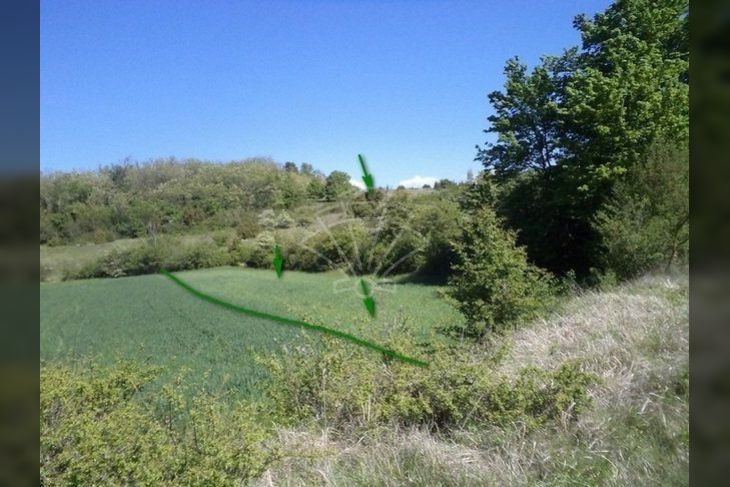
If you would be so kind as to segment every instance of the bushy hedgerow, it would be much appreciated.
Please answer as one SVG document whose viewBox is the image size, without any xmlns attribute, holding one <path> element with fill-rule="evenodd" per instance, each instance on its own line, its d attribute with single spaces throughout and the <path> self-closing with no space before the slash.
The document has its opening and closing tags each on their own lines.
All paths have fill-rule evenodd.
<svg viewBox="0 0 730 487">
<path fill-rule="evenodd" d="M 410 345 L 411 341 L 400 332 L 388 339 L 387 346 L 395 351 L 416 356 L 428 356 L 429 368 L 422 368 L 395 360 L 327 336 L 319 338 L 306 337 L 303 343 L 286 349 L 284 354 L 257 358 L 270 370 L 271 378 L 268 393 L 279 416 L 296 422 L 309 419 L 340 431 L 383 426 L 420 426 L 437 429 L 482 427 L 486 424 L 506 425 L 522 422 L 528 427 L 536 427 L 565 414 L 575 417 L 590 405 L 587 389 L 595 378 L 581 371 L 577 363 L 567 363 L 556 370 L 542 370 L 533 367 L 523 369 L 514 378 L 494 372 L 499 356 L 486 356 L 483 352 L 445 345 L 430 346 L 430 350 Z"/>
<path fill-rule="evenodd" d="M 157 375 L 155 370 L 130 364 L 109 368 L 87 367 L 85 372 L 62 365 L 44 365 L 41 370 L 40 429 L 41 476 L 43 485 L 230 485 L 259 475 L 278 454 L 266 441 L 270 433 L 260 419 L 260 413 L 252 404 L 240 403 L 233 406 L 218 397 L 201 395 L 187 401 L 181 386 L 174 384 L 164 387 L 161 393 L 153 397 L 141 395 L 140 390 Z"/>
<path fill-rule="evenodd" d="M 182 243 L 173 238 L 163 238 L 153 239 L 128 249 L 116 249 L 81 269 L 65 276 L 67 279 L 78 278 L 119 277 L 129 275 L 149 274 L 159 272 L 162 268 L 172 271 L 207 268 L 232 264 L 232 255 L 227 248 L 218 246 L 212 241 Z"/>
<path fill-rule="evenodd" d="M 466 325 L 455 328 L 446 328 L 446 331 L 479 340 L 491 332 L 508 328 L 532 317 L 548 303 L 552 292 L 548 274 L 528 262 L 524 249 L 516 245 L 514 233 L 504 229 L 494 211 L 487 206 L 461 216 L 461 237 L 453 243 L 458 262 L 452 267 L 454 274 L 451 279 L 448 294 L 466 319 Z"/>
</svg>

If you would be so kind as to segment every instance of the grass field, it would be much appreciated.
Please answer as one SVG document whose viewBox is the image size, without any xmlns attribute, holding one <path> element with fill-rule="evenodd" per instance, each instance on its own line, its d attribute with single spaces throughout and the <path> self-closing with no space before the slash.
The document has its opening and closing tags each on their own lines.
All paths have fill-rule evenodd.
<svg viewBox="0 0 730 487">
<path fill-rule="evenodd" d="M 112 363 L 121 358 L 159 365 L 176 372 L 187 369 L 188 382 L 196 388 L 204 383 L 207 388 L 216 391 L 231 389 L 245 395 L 256 391 L 263 373 L 254 360 L 254 353 L 266 353 L 294 340 L 304 332 L 274 322 L 244 316 L 198 300 L 161 275 L 115 278 L 41 284 L 41 356 L 43 360 L 66 361 L 92 357 L 101 363 Z M 343 330 L 372 329 L 368 337 L 377 341 L 392 327 L 404 321 L 424 333 L 432 327 L 461 320 L 460 315 L 439 297 L 439 287 L 414 284 L 389 285 L 390 292 L 378 289 L 374 293 L 378 308 L 376 319 L 367 315 L 360 296 L 353 291 L 358 281 L 338 272 L 315 274 L 286 272 L 280 281 L 273 271 L 238 268 L 218 268 L 175 274 L 201 291 L 239 305 L 270 313 L 304 320 Z M 170 379 L 162 375 L 161 382 Z"/>
</svg>

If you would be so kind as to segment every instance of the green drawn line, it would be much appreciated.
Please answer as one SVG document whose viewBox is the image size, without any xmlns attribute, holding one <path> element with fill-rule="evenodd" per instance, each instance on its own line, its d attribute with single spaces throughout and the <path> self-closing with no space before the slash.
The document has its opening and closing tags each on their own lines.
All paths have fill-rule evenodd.
<svg viewBox="0 0 730 487">
<path fill-rule="evenodd" d="M 344 339 L 363 347 L 380 352 L 385 355 L 401 361 L 407 363 L 421 367 L 428 367 L 430 363 L 402 355 L 398 353 L 350 334 L 340 331 L 322 326 L 308 323 L 303 321 L 282 317 L 251 309 L 227 302 L 206 294 L 196 289 L 164 269 L 161 269 L 161 273 L 178 285 L 193 295 L 202 300 L 236 312 L 259 318 L 271 320 L 284 324 L 320 332 Z"/>
</svg>

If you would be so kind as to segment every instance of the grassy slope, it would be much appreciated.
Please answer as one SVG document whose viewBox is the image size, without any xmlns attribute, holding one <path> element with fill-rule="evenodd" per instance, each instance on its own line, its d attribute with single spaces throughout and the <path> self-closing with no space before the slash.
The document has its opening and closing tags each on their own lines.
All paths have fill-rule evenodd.
<svg viewBox="0 0 730 487">
<path fill-rule="evenodd" d="M 450 440 L 420 431 L 393 431 L 374 441 L 363 438 L 334 440 L 326 431 L 281 431 L 281 441 L 311 454 L 316 460 L 294 458 L 265 473 L 260 485 L 296 485 L 310 483 L 336 485 L 687 485 L 689 464 L 688 381 L 688 280 L 686 275 L 646 277 L 605 292 L 590 292 L 570 300 L 555 314 L 513 334 L 508 340 L 512 350 L 503 365 L 508 372 L 525 365 L 552 366 L 568 359 L 578 359 L 601 378 L 601 384 L 592 390 L 594 408 L 574 423 L 568 422 L 527 434 L 520 428 L 462 432 Z"/>
<path fill-rule="evenodd" d="M 121 357 L 167 366 L 170 370 L 191 369 L 190 382 L 197 386 L 208 372 L 207 385 L 215 391 L 230 387 L 244 394 L 254 390 L 263 373 L 253 360 L 253 354 L 276 350 L 282 343 L 295 339 L 301 331 L 281 325 L 237 314 L 200 301 L 160 275 L 41 284 L 41 357 L 47 360 L 68 360 L 73 357 L 93 356 L 108 364 Z M 341 329 L 350 329 L 354 326 L 373 327 L 371 337 L 376 339 L 391 326 L 403 320 L 416 324 L 424 331 L 433 326 L 460 319 L 459 314 L 437 297 L 437 287 L 408 284 L 392 286 L 393 292 L 375 291 L 378 313 L 376 320 L 367 316 L 360 297 L 351 290 L 358 284 L 356 280 L 346 278 L 343 273 L 310 274 L 286 272 L 280 281 L 273 271 L 236 268 L 220 268 L 197 271 L 181 272 L 177 275 L 202 291 L 246 307 L 281 315 L 298 318 Z M 346 290 L 335 294 L 335 288 Z"/>
</svg>

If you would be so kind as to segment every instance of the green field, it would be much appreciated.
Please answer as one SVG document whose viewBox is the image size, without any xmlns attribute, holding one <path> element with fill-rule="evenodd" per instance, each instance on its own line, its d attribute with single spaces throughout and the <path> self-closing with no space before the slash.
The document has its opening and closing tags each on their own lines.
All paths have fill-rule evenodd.
<svg viewBox="0 0 730 487">
<path fill-rule="evenodd" d="M 198 300 L 161 275 L 115 278 L 41 284 L 41 359 L 66 361 L 90 357 L 101 363 L 111 363 L 122 358 L 163 366 L 167 372 L 160 377 L 161 382 L 187 368 L 187 381 L 196 388 L 205 382 L 208 389 L 218 391 L 231 389 L 241 394 L 255 392 L 264 374 L 254 361 L 254 354 L 276 350 L 307 332 L 269 321 L 238 314 Z M 378 307 L 377 318 L 368 317 L 359 295 L 346 288 L 359 282 L 339 272 L 313 274 L 286 272 L 280 281 L 272 271 L 237 268 L 217 268 L 176 274 L 197 289 L 214 296 L 245 307 L 350 331 L 372 329 L 368 337 L 377 341 L 392 327 L 405 321 L 416 330 L 425 332 L 432 327 L 461 320 L 460 315 L 439 297 L 439 287 L 414 284 L 391 285 L 391 292 L 376 289 L 374 294 Z"/>
</svg>

